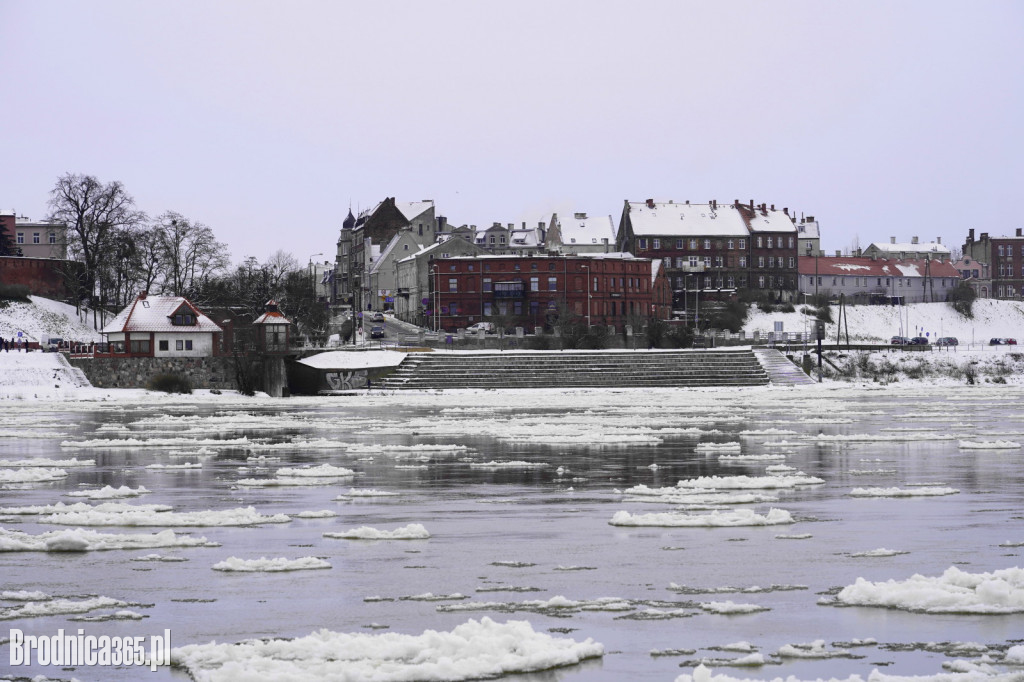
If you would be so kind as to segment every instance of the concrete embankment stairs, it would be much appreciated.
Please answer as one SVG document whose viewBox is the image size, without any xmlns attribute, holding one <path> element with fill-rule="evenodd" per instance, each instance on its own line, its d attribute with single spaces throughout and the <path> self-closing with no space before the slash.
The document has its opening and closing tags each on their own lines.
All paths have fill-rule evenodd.
<svg viewBox="0 0 1024 682">
<path fill-rule="evenodd" d="M 634 387 L 686 387 L 759 386 L 769 384 L 774 377 L 757 355 L 748 348 L 732 350 L 618 351 L 456 352 L 412 353 L 388 376 L 377 385 L 387 390 L 420 389 L 500 389 Z M 785 362 L 790 362 L 776 351 L 771 351 Z"/>
</svg>

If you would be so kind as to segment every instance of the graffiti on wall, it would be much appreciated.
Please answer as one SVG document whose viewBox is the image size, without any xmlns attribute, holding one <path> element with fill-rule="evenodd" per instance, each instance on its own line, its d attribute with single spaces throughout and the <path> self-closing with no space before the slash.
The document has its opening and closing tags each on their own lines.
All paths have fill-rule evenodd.
<svg viewBox="0 0 1024 682">
<path fill-rule="evenodd" d="M 346 390 L 366 387 L 367 383 L 367 370 L 358 370 L 349 372 L 327 372 L 325 376 L 327 382 L 332 390 Z"/>
</svg>

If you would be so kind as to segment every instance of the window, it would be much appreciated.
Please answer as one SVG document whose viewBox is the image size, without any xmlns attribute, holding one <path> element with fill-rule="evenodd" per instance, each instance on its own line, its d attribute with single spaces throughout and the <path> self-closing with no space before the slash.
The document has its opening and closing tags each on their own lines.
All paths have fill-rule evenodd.
<svg viewBox="0 0 1024 682">
<path fill-rule="evenodd" d="M 140 341 L 132 340 L 130 343 L 130 352 L 133 354 L 148 354 L 150 351 L 150 341 L 148 340 L 138 340 Z"/>
<path fill-rule="evenodd" d="M 539 301 L 531 300 L 529 303 L 531 316 L 536 317 L 539 312 Z"/>
<path fill-rule="evenodd" d="M 727 284 L 728 288 L 735 288 L 736 284 L 735 283 L 735 277 L 730 275 L 727 279 Z"/>
<path fill-rule="evenodd" d="M 734 240 L 730 239 L 727 243 L 727 247 L 730 251 L 734 249 Z"/>
<path fill-rule="evenodd" d="M 795 257 L 789 257 L 788 260 L 788 267 L 790 268 L 794 268 L 795 266 Z"/>
<path fill-rule="evenodd" d="M 16 243 L 19 244 L 24 244 L 25 242 L 25 237 L 24 232 L 18 232 L 16 236 Z"/>
<path fill-rule="evenodd" d="M 530 277 L 530 292 L 539 292 L 539 277 Z"/>
<path fill-rule="evenodd" d="M 652 241 L 652 248 L 657 250 L 661 248 L 661 243 L 659 238 L 654 238 Z"/>
<path fill-rule="evenodd" d="M 739 259 L 739 267 L 743 268 L 747 267 L 747 257 L 745 256 L 740 256 Z"/>
<path fill-rule="evenodd" d="M 459 314 L 458 308 L 458 304 L 455 302 L 451 302 L 448 306 L 448 315 L 454 316 Z"/>
<path fill-rule="evenodd" d="M 999 245 L 998 248 L 998 254 L 999 256 L 1003 256 L 1004 254 L 1004 249 L 1003 245 Z"/>
<path fill-rule="evenodd" d="M 518 315 L 522 314 L 522 300 L 514 300 L 513 303 L 513 314 Z"/>
<path fill-rule="evenodd" d="M 757 248 L 762 248 L 763 246 L 763 238 L 759 236 L 758 238 L 757 236 Z"/>
<path fill-rule="evenodd" d="M 693 250 L 697 249 L 697 240 L 695 239 L 690 239 L 689 246 L 690 249 Z"/>
<path fill-rule="evenodd" d="M 759 276 L 758 280 L 758 284 L 759 288 L 765 288 L 765 277 L 763 276 Z"/>
<path fill-rule="evenodd" d="M 458 292 L 458 278 L 448 278 L 448 292 Z"/>
<path fill-rule="evenodd" d="M 772 247 L 773 249 L 773 239 L 770 235 L 768 238 L 767 236 L 767 248 L 771 249 Z"/>
<path fill-rule="evenodd" d="M 791 236 L 789 237 L 788 238 L 788 246 L 790 249 L 794 248 L 795 243 L 794 241 L 795 237 Z"/>
<path fill-rule="evenodd" d="M 473 272 L 475 269 L 475 268 L 474 264 L 468 264 L 468 270 L 469 272 Z"/>
<path fill-rule="evenodd" d="M 645 238 L 639 238 L 638 241 L 638 249 L 642 250 L 646 250 L 647 248 L 647 239 Z"/>
<path fill-rule="evenodd" d="M 54 232 L 50 232 L 48 236 L 49 245 L 50 244 L 52 245 L 56 244 L 56 233 Z"/>
<path fill-rule="evenodd" d="M 184 344 L 183 340 L 176 340 L 176 342 L 175 347 L 177 351 L 182 351 L 184 348 Z"/>
<path fill-rule="evenodd" d="M 710 250 L 711 246 L 711 242 L 710 239 L 705 239 L 703 244 L 703 248 L 706 250 Z"/>
<path fill-rule="evenodd" d="M 718 267 L 723 267 L 723 257 L 721 256 L 716 256 L 715 259 L 715 266 Z"/>
<path fill-rule="evenodd" d="M 518 272 L 521 270 L 521 264 L 519 263 L 515 263 L 514 265 L 514 269 L 517 273 Z"/>
<path fill-rule="evenodd" d="M 496 239 L 494 235 L 491 235 L 489 238 L 489 243 L 492 245 L 496 243 Z"/>
<path fill-rule="evenodd" d="M 684 258 L 682 257 L 676 257 L 675 262 L 676 269 L 677 268 L 682 268 L 684 265 Z"/>
<path fill-rule="evenodd" d="M 491 316 L 493 313 L 492 307 L 492 303 L 488 301 L 489 302 L 484 302 L 483 309 L 483 316 Z"/>
<path fill-rule="evenodd" d="M 711 257 L 709 256 L 704 256 L 703 261 L 705 268 L 710 268 L 711 266 Z"/>
<path fill-rule="evenodd" d="M 172 319 L 172 325 L 177 326 L 192 326 L 195 322 L 193 315 L 189 313 L 176 313 Z"/>
<path fill-rule="evenodd" d="M 34 233 L 33 234 L 33 244 L 40 244 L 41 242 L 41 237 L 40 233 L 36 232 Z"/>
<path fill-rule="evenodd" d="M 745 239 L 740 239 L 738 243 L 738 247 L 741 251 L 742 250 L 746 248 L 745 243 Z"/>
<path fill-rule="evenodd" d="M 532 271 L 536 271 L 538 268 L 538 264 L 535 262 L 531 262 L 531 269 Z"/>
<path fill-rule="evenodd" d="M 593 280 L 593 285 L 592 291 L 596 292 L 599 291 L 598 281 L 598 277 L 594 277 Z"/>
<path fill-rule="evenodd" d="M 553 271 L 556 269 L 556 265 L 554 262 L 550 262 L 548 265 L 548 267 L 549 271 Z"/>
<path fill-rule="evenodd" d="M 764 264 L 765 259 L 763 256 L 759 256 L 761 257 L 758 257 L 758 267 L 760 268 L 764 268 L 765 266 L 765 262 Z"/>
<path fill-rule="evenodd" d="M 505 235 L 500 235 L 499 240 L 500 244 L 504 245 L 506 243 L 506 239 Z"/>
<path fill-rule="evenodd" d="M 775 267 L 775 258 L 770 256 L 769 258 L 768 256 L 768 267 L 771 268 Z"/>
<path fill-rule="evenodd" d="M 682 239 L 677 239 L 676 242 L 676 248 L 679 249 L 683 249 L 684 247 L 684 240 Z"/>
<path fill-rule="evenodd" d="M 158 343 L 158 349 L 161 351 L 168 351 L 169 349 L 169 341 L 167 340 L 160 340 Z"/>
<path fill-rule="evenodd" d="M 185 340 L 185 350 L 191 351 L 193 348 L 193 341 L 191 340 Z"/>
</svg>

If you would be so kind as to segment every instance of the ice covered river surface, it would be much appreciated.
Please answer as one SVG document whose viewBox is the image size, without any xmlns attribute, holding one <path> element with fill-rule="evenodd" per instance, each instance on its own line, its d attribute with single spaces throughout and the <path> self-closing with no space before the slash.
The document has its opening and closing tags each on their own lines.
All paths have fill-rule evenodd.
<svg viewBox="0 0 1024 682">
<path fill-rule="evenodd" d="M 221 396 L 64 403 L 5 402 L 0 431 L 0 613 L 8 626 L 30 634 L 153 635 L 171 629 L 173 646 L 304 636 L 321 629 L 360 636 L 349 643 L 382 680 L 417 677 L 387 677 L 387 633 L 451 632 L 465 623 L 527 621 L 525 640 L 505 631 L 450 650 L 449 679 L 482 676 L 467 648 L 491 647 L 506 680 L 675 680 L 703 661 L 717 674 L 751 679 L 908 675 L 972 674 L 947 679 L 1024 679 L 1024 507 L 1022 389 L 1002 387 L 699 391 L 453 392 L 269 400 Z M 254 667 L 258 679 L 322 679 L 326 674 L 312 647 L 301 650 L 288 676 L 249 650 L 221 649 L 221 659 L 178 656 L 185 668 L 10 667 L 6 640 L 0 646 L 2 674 L 88 680 L 161 680 L 214 679 L 224 660 Z M 579 642 L 581 662 L 539 673 L 517 657 L 526 649 L 550 647 L 549 638 Z M 442 644 L 421 637 L 392 662 L 395 676 L 417 670 L 413 655 Z M 125 548 L 122 535 L 135 536 L 139 548 Z"/>
</svg>

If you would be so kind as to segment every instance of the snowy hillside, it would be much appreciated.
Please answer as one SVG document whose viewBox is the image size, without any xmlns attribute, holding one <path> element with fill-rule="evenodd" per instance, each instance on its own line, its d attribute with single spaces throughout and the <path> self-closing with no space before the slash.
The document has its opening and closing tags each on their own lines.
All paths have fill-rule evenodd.
<svg viewBox="0 0 1024 682">
<path fill-rule="evenodd" d="M 991 337 L 1013 337 L 1024 344 L 1024 302 L 980 299 L 974 302 L 972 320 L 957 314 L 948 303 L 923 303 L 904 306 L 845 306 L 846 320 L 843 326 L 848 329 L 851 342 L 886 342 L 893 336 L 926 336 L 932 341 L 941 336 L 956 336 L 962 347 L 967 344 L 986 345 Z M 763 335 L 774 330 L 774 323 L 781 320 L 787 333 L 813 330 L 813 318 L 798 311 L 805 306 L 798 306 L 795 313 L 764 313 L 755 308 L 751 309 L 744 331 L 749 335 L 756 331 Z M 827 325 L 827 339 L 835 341 L 840 310 L 838 306 L 832 306 L 833 323 Z"/>
<path fill-rule="evenodd" d="M 37 296 L 30 296 L 30 303 L 11 301 L 0 301 L 0 305 L 8 304 L 4 307 L 0 307 L 0 337 L 8 339 L 17 338 L 19 331 L 31 342 L 53 337 L 57 337 L 66 340 L 83 342 L 102 341 L 101 335 L 93 328 L 91 314 L 88 318 L 84 309 L 80 317 L 73 306 Z"/>
</svg>

